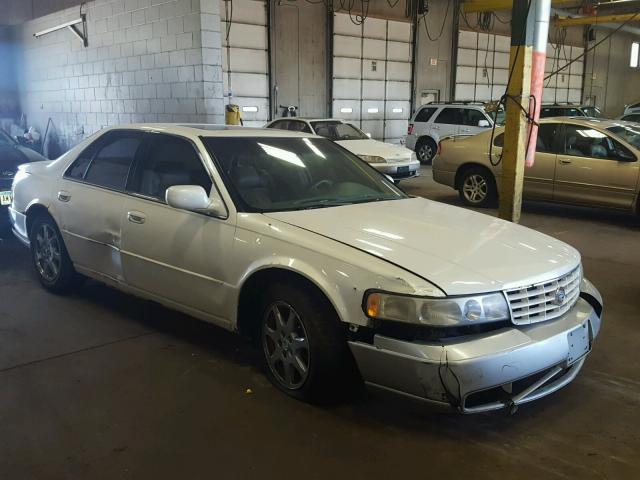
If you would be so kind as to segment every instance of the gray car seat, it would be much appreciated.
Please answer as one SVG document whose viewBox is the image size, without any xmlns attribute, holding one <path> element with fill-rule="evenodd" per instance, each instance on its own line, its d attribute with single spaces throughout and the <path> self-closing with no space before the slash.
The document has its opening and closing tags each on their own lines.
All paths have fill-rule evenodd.
<svg viewBox="0 0 640 480">
<path fill-rule="evenodd" d="M 567 139 L 566 150 L 565 154 L 579 156 L 584 156 L 584 153 L 576 147 L 577 140 L 576 136 L 569 136 Z"/>
</svg>

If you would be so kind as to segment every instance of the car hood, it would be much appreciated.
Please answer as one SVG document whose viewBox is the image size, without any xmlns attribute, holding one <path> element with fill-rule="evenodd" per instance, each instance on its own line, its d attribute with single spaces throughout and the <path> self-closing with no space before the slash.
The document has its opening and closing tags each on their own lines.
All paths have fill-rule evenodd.
<svg viewBox="0 0 640 480">
<path fill-rule="evenodd" d="M 411 157 L 412 151 L 402 146 L 382 142 L 371 139 L 366 139 L 362 140 L 344 140 L 335 142 L 357 155 L 377 155 L 389 160 L 398 159 L 406 159 Z"/>
<path fill-rule="evenodd" d="M 560 276 L 579 265 L 581 256 L 574 248 L 551 237 L 527 228 L 483 214 L 420 198 L 408 199 L 341 206 L 337 207 L 287 212 L 267 213 L 268 217 L 308 230 L 370 254 L 415 274 L 436 285 L 448 295 L 456 295 L 494 291 L 533 284 Z"/>
</svg>

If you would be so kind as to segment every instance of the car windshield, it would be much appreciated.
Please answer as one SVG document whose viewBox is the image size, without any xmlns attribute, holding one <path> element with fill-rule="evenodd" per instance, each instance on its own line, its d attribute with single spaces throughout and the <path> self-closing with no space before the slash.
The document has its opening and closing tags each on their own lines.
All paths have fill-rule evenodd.
<svg viewBox="0 0 640 480">
<path fill-rule="evenodd" d="M 311 209 L 349 204 L 408 198 L 393 183 L 356 156 L 329 140 L 317 138 L 230 137 L 204 137 L 203 141 L 216 160 L 229 190 L 239 208 L 244 211 L 266 212 Z"/>
<path fill-rule="evenodd" d="M 500 126 L 504 125 L 506 113 L 504 109 L 499 110 L 488 113 L 496 125 Z"/>
<path fill-rule="evenodd" d="M 583 107 L 582 110 L 584 114 L 588 117 L 595 118 L 604 118 L 604 116 L 600 110 L 596 107 Z"/>
<path fill-rule="evenodd" d="M 1 129 L 0 130 L 0 146 L 12 146 L 16 144 L 15 140 L 14 140 L 6 133 Z"/>
<path fill-rule="evenodd" d="M 621 126 L 607 127 L 607 131 L 619 137 L 635 147 L 635 148 L 640 149 L 640 127 Z"/>
<path fill-rule="evenodd" d="M 316 134 L 334 141 L 349 140 L 360 140 L 369 138 L 367 135 L 353 125 L 336 121 L 317 121 L 311 123 Z"/>
</svg>

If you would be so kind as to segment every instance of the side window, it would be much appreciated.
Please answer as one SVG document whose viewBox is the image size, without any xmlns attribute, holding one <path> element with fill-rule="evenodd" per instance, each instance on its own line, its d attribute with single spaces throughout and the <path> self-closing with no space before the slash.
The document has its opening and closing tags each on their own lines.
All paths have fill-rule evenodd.
<svg viewBox="0 0 640 480">
<path fill-rule="evenodd" d="M 428 122 L 429 120 L 433 115 L 437 109 L 436 107 L 423 107 L 417 114 L 414 120 L 414 122 Z"/>
<path fill-rule="evenodd" d="M 565 124 L 564 145 L 564 154 L 574 156 L 601 159 L 620 160 L 619 152 L 626 152 L 630 153 L 623 145 L 605 134 L 588 126 Z"/>
<path fill-rule="evenodd" d="M 555 123 L 547 123 L 539 125 L 538 134 L 536 142 L 536 152 L 557 153 L 557 138 L 556 136 L 559 131 L 559 124 Z"/>
<path fill-rule="evenodd" d="M 142 143 L 142 135 L 134 133 L 118 132 L 107 139 L 106 143 L 102 143 L 101 147 L 91 162 L 83 179 L 88 183 L 116 190 L 124 190 L 131 165 Z"/>
<path fill-rule="evenodd" d="M 198 185 L 203 187 L 208 194 L 211 190 L 212 182 L 200 159 L 199 155 L 192 144 L 185 139 L 161 134 L 153 134 L 150 147 L 147 153 L 136 166 L 134 177 L 130 191 L 149 197 L 164 201 L 167 188 L 176 185 Z"/>
<path fill-rule="evenodd" d="M 76 159 L 66 171 L 64 176 L 71 179 L 80 180 L 84 179 L 88 167 L 95 153 L 101 142 L 102 141 L 98 140 L 93 142 L 81 152 Z"/>
<path fill-rule="evenodd" d="M 462 109 L 463 115 L 462 124 L 466 126 L 471 126 L 478 127 L 479 122 L 482 120 L 488 121 L 485 115 L 481 111 L 473 109 Z"/>
<path fill-rule="evenodd" d="M 550 117 L 558 115 L 555 110 L 556 109 L 548 108 L 542 108 L 540 114 L 540 118 Z"/>
<path fill-rule="evenodd" d="M 268 128 L 278 129 L 287 130 L 289 125 L 289 121 L 287 120 L 278 120 L 280 121 L 273 122 Z"/>
<path fill-rule="evenodd" d="M 434 123 L 446 124 L 450 124 L 457 125 L 461 124 L 462 118 L 462 109 L 456 108 L 447 107 L 442 110 L 438 115 Z"/>
<path fill-rule="evenodd" d="M 296 121 L 290 120 L 289 122 L 288 129 L 292 131 L 308 133 L 312 133 L 311 130 L 306 122 L 300 121 Z"/>
</svg>

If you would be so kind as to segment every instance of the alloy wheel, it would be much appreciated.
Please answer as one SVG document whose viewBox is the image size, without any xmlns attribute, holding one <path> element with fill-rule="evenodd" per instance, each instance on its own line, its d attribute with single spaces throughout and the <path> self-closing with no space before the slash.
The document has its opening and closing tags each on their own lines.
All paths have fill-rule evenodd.
<svg viewBox="0 0 640 480">
<path fill-rule="evenodd" d="M 419 158 L 419 160 L 423 162 L 427 162 L 431 160 L 434 154 L 433 149 L 431 145 L 427 143 L 423 143 L 420 147 L 417 154 Z"/>
<path fill-rule="evenodd" d="M 54 282 L 60 273 L 62 262 L 62 256 L 60 243 L 57 234 L 50 224 L 43 223 L 37 231 L 35 238 L 35 245 L 34 250 L 36 267 L 40 275 L 48 282 Z"/>
<path fill-rule="evenodd" d="M 463 184 L 463 193 L 467 201 L 474 204 L 479 204 L 486 199 L 488 192 L 488 187 L 487 182 L 483 176 L 478 174 L 472 174 L 472 175 L 467 176 Z"/>
<path fill-rule="evenodd" d="M 262 340 L 265 357 L 269 368 L 278 382 L 286 389 L 295 390 L 303 386 L 309 374 L 310 358 L 308 339 L 304 325 L 299 316 L 292 306 L 285 302 L 278 301 L 271 304 L 266 310 L 262 330 Z"/>
</svg>

